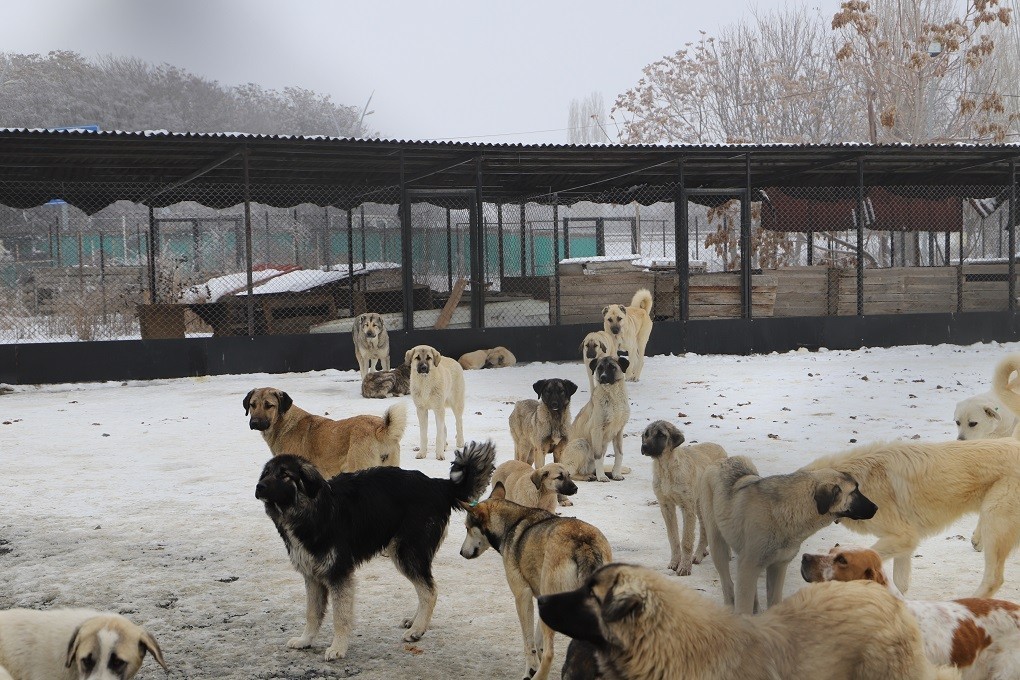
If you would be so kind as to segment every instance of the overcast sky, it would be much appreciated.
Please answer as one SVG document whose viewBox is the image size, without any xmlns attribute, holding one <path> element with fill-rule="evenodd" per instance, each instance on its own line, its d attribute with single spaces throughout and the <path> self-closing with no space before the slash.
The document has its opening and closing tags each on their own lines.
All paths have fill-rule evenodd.
<svg viewBox="0 0 1020 680">
<path fill-rule="evenodd" d="M 0 51 L 42 54 L 57 49 L 75 50 L 88 57 L 103 54 L 138 57 L 151 62 L 173 64 L 230 86 L 250 82 L 277 89 L 291 84 L 331 95 L 337 103 L 361 106 L 372 96 L 370 126 L 389 139 L 453 139 L 506 142 L 565 142 L 569 103 L 594 91 L 601 92 L 609 108 L 617 95 L 637 83 L 644 66 L 698 38 L 699 29 L 711 33 L 754 9 L 765 10 L 786 4 L 784 0 L 651 1 L 647 0 L 510 0 L 505 2 L 454 0 L 436 2 L 381 0 L 360 3 L 320 0 L 37 0 L 6 4 L 0 30 Z M 838 0 L 814 0 L 809 4 L 831 17 Z"/>
</svg>

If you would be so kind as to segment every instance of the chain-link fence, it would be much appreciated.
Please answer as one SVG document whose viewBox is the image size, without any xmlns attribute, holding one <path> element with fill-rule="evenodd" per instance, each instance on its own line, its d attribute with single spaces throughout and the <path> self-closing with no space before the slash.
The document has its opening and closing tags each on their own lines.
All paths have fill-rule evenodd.
<svg viewBox="0 0 1020 680">
<path fill-rule="evenodd" d="M 187 184 L 187 201 L 173 203 L 173 189 L 149 186 L 118 187 L 115 192 L 132 200 L 73 206 L 59 200 L 27 210 L 0 206 L 0 343 L 350 332 L 354 317 L 365 312 L 382 313 L 388 328 L 511 327 L 600 322 L 605 304 L 628 303 L 638 288 L 651 290 L 656 319 L 850 315 L 1006 310 L 1015 291 L 1015 267 L 1010 263 L 1009 186 L 925 186 L 753 187 L 750 193 L 686 189 L 677 184 L 559 195 L 524 196 L 516 202 L 477 201 L 476 189 L 401 192 L 401 187 L 334 187 L 323 205 L 304 204 L 284 208 L 257 202 L 221 207 L 224 186 Z M 262 186 L 259 195 L 271 204 L 274 188 Z M 59 199 L 67 184 L 51 186 L 51 195 Z M 111 187 L 96 187 L 97 196 L 109 195 Z"/>
</svg>

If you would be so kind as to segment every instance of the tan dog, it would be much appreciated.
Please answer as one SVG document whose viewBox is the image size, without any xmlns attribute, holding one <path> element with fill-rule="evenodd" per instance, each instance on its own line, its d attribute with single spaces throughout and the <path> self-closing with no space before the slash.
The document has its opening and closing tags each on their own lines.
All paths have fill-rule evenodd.
<svg viewBox="0 0 1020 680">
<path fill-rule="evenodd" d="M 463 354 L 457 361 L 464 370 L 476 370 L 484 368 L 489 350 L 477 350 Z"/>
<path fill-rule="evenodd" d="M 81 609 L 60 609 L 44 611 L 12 609 L 0 611 L 0 678 L 6 672 L 16 680 L 125 680 L 135 676 L 142 664 L 145 653 L 149 652 L 160 666 L 167 669 L 160 647 L 150 633 L 118 614 Z"/>
<path fill-rule="evenodd" d="M 351 472 L 379 465 L 400 466 L 400 442 L 406 427 L 406 407 L 400 403 L 390 407 L 382 418 L 372 415 L 359 415 L 339 420 L 311 414 L 296 406 L 288 394 L 275 388 L 254 388 L 244 397 L 243 404 L 246 416 L 250 414 L 250 428 L 261 432 L 273 455 L 292 454 L 300 456 L 313 463 L 326 479 L 342 472 Z"/>
<path fill-rule="evenodd" d="M 598 571 L 576 590 L 539 598 L 539 612 L 544 623 L 559 632 L 593 645 L 601 674 L 605 680 L 811 680 L 952 680 L 960 677 L 956 669 L 936 669 L 923 655 L 919 626 L 901 602 L 875 583 L 821 583 L 804 588 L 760 617 L 737 616 L 677 581 L 643 567 L 612 563 Z"/>
<path fill-rule="evenodd" d="M 492 484 L 502 483 L 506 490 L 506 499 L 520 505 L 542 509 L 552 513 L 556 512 L 558 495 L 569 496 L 577 493 L 577 486 L 571 479 L 570 473 L 564 465 L 552 463 L 536 469 L 526 463 L 516 460 L 501 463 L 496 469 L 492 478 Z M 563 504 L 570 505 L 568 500 Z"/>
<path fill-rule="evenodd" d="M 516 365 L 516 357 L 507 349 L 502 346 L 487 350 L 478 350 L 462 355 L 458 361 L 465 370 L 473 370 L 487 368 L 495 368 L 510 367 Z"/>
<path fill-rule="evenodd" d="M 362 379 L 369 373 L 375 371 L 377 360 L 381 365 L 381 370 L 390 370 L 390 351 L 388 334 L 382 316 L 377 313 L 365 313 L 358 316 L 355 320 L 352 332 L 355 351 Z"/>
<path fill-rule="evenodd" d="M 802 542 L 820 529 L 842 519 L 871 519 L 876 513 L 876 505 L 858 489 L 858 483 L 848 474 L 832 469 L 822 469 L 761 477 L 753 463 L 743 455 L 712 462 L 703 472 L 699 492 L 699 503 L 713 561 L 719 574 L 725 604 L 733 606 L 738 614 L 750 614 L 758 611 L 757 583 L 762 570 L 766 573 L 767 606 L 772 607 L 782 601 L 787 566 L 798 554 Z M 736 553 L 736 588 L 730 575 L 730 548 Z"/>
<path fill-rule="evenodd" d="M 639 289 L 635 294 L 629 306 L 616 304 L 603 307 L 604 330 L 616 338 L 617 352 L 627 350 L 632 365 L 627 373 L 627 381 L 638 381 L 643 370 L 645 349 L 653 326 L 651 315 L 653 300 L 651 292 L 646 289 Z"/>
<path fill-rule="evenodd" d="M 983 546 L 985 563 L 984 578 L 973 596 L 984 598 L 991 597 L 1003 584 L 1005 562 L 1020 540 L 1020 441 L 1009 438 L 938 443 L 912 442 L 878 443 L 819 458 L 805 466 L 805 470 L 832 468 L 849 474 L 859 482 L 861 491 L 879 506 L 877 514 L 868 521 L 844 521 L 843 525 L 856 532 L 878 536 L 878 541 L 871 546 L 883 559 L 894 558 L 894 581 L 902 593 L 909 590 L 911 559 L 922 540 L 943 530 L 965 514 L 978 512 L 980 535 L 976 537 Z"/>
<path fill-rule="evenodd" d="M 709 464 L 727 457 L 725 450 L 717 444 L 703 443 L 681 447 L 685 440 L 682 432 L 669 422 L 661 420 L 649 423 L 642 435 L 641 453 L 653 459 L 653 477 L 652 486 L 666 527 L 670 550 L 669 568 L 681 576 L 691 575 L 692 564 L 698 564 L 709 553 L 705 525 L 698 509 L 698 492 L 702 475 Z M 677 506 L 681 511 L 683 518 L 683 538 L 681 542 L 676 515 Z M 694 550 L 694 537 L 696 520 L 700 526 L 698 545 Z"/>
<path fill-rule="evenodd" d="M 580 345 L 581 359 L 589 381 L 589 394 L 594 390 L 594 374 L 589 368 L 590 361 L 599 359 L 603 356 L 610 356 L 618 359 L 616 340 L 612 334 L 605 331 L 594 331 L 587 334 Z"/>
<path fill-rule="evenodd" d="M 933 664 L 955 666 L 961 670 L 965 680 L 1020 678 L 1020 605 L 1008 601 L 976 598 L 966 598 L 942 602 L 905 600 L 905 604 L 919 622 L 926 656 Z M 894 596 L 903 598 L 884 571 L 881 559 L 874 550 L 858 547 L 842 547 L 837 545 L 826 555 L 803 554 L 800 573 L 807 582 L 868 580 L 888 588 Z"/>
<path fill-rule="evenodd" d="M 588 402 L 580 411 L 572 424 L 571 437 L 560 459 L 577 479 L 607 482 L 611 479 L 622 480 L 624 475 L 622 447 L 623 431 L 629 419 L 630 407 L 624 382 L 624 373 L 630 364 L 624 356 L 618 359 L 606 356 L 598 360 L 592 360 L 589 364 L 598 381 Z M 609 443 L 613 444 L 615 455 L 613 471 L 607 476 L 604 467 L 604 459 Z"/>
<path fill-rule="evenodd" d="M 445 413 L 447 406 L 453 411 L 456 430 L 456 447 L 462 447 L 464 443 L 462 418 L 464 409 L 465 389 L 463 369 L 459 363 L 448 357 L 444 357 L 435 349 L 426 345 L 419 345 L 406 352 L 405 362 L 411 366 L 410 393 L 416 408 L 420 430 L 420 448 L 415 458 L 425 458 L 427 453 L 428 411 L 433 411 L 436 425 L 436 460 L 444 460 L 447 447 Z"/>
<path fill-rule="evenodd" d="M 611 549 L 604 535 L 596 527 L 574 518 L 562 518 L 536 508 L 527 508 L 506 500 L 504 485 L 497 483 L 488 499 L 475 505 L 461 504 L 468 513 L 466 520 L 467 534 L 461 549 L 461 556 L 472 560 L 491 546 L 502 555 L 507 580 L 514 597 L 523 635 L 526 664 L 523 678 L 548 679 L 553 659 L 553 630 L 534 618 L 534 598 L 575 588 L 612 557 Z"/>
<path fill-rule="evenodd" d="M 553 453 L 554 462 L 560 462 L 560 456 L 568 441 L 571 429 L 570 399 L 578 388 L 573 382 L 554 378 L 536 381 L 532 386 L 540 400 L 529 399 L 518 401 L 509 417 L 509 426 L 515 445 L 515 459 L 539 468 L 545 465 L 546 454 Z"/>
</svg>

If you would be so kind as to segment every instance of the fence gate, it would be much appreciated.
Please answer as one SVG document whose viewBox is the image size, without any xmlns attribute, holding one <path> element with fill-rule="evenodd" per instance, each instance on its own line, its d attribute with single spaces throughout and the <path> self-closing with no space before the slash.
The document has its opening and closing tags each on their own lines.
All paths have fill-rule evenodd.
<svg viewBox="0 0 1020 680">
<path fill-rule="evenodd" d="M 684 320 L 700 316 L 737 316 L 728 312 L 739 298 L 739 318 L 752 319 L 752 279 L 751 216 L 749 192 L 746 188 L 713 188 L 693 189 L 681 188 L 677 210 L 677 226 L 676 253 L 680 295 L 680 318 Z M 723 225 L 721 232 L 724 248 L 732 241 L 732 252 L 723 252 L 723 270 L 727 271 L 731 262 L 739 264 L 730 281 L 720 280 L 702 283 L 697 276 L 691 281 L 691 265 L 689 205 L 690 201 L 720 210 L 718 217 Z M 739 216 L 733 215 L 740 229 L 729 229 L 728 209 L 734 200 L 739 207 Z M 720 279 L 719 274 L 712 274 L 715 279 Z"/>
</svg>

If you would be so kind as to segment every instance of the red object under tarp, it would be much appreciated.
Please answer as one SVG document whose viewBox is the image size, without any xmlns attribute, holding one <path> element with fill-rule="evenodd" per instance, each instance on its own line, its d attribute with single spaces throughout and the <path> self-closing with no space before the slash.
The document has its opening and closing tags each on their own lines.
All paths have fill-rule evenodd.
<svg viewBox="0 0 1020 680">
<path fill-rule="evenodd" d="M 764 189 L 761 214 L 761 227 L 766 230 L 788 232 L 852 231 L 856 229 L 857 202 L 854 188 L 812 188 L 792 191 L 776 187 Z M 870 230 L 903 231 L 958 232 L 962 230 L 963 214 L 963 199 L 955 195 L 934 199 L 897 194 L 882 187 L 868 187 L 865 196 L 865 226 Z"/>
</svg>

